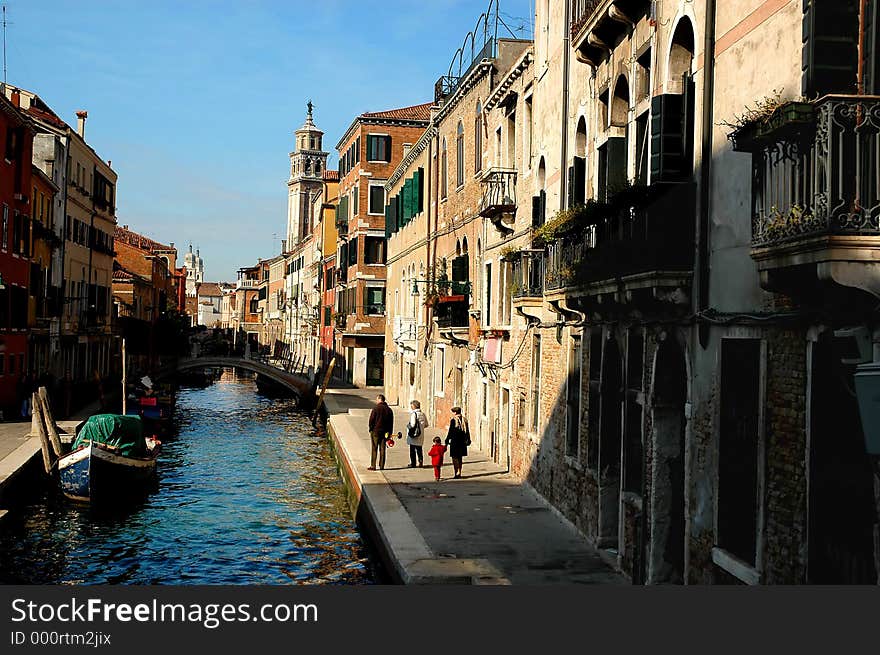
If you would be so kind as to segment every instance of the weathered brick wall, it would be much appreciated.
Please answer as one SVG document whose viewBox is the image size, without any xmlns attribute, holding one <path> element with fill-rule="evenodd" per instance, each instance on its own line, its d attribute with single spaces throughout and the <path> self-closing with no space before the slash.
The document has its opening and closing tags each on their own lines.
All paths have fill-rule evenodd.
<svg viewBox="0 0 880 655">
<path fill-rule="evenodd" d="M 790 584 L 804 581 L 806 569 L 807 486 L 806 481 L 806 338 L 802 330 L 772 330 L 767 333 L 767 361 L 765 447 L 766 462 L 764 503 L 765 507 L 764 546 L 764 582 L 771 584 Z"/>
</svg>

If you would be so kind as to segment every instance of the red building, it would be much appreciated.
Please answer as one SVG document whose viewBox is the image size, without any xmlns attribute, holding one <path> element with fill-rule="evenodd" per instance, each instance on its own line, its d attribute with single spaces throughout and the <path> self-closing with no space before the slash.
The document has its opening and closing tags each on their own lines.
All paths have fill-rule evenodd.
<svg viewBox="0 0 880 655">
<path fill-rule="evenodd" d="M 13 103 L 8 100 L 0 93 L 0 150 L 4 155 L 0 160 L 0 408 L 7 419 L 17 416 L 18 402 L 17 386 L 22 375 L 27 372 L 29 284 L 29 273 L 32 250 L 32 232 L 30 200 L 32 153 L 34 132 L 30 124 Z"/>
</svg>

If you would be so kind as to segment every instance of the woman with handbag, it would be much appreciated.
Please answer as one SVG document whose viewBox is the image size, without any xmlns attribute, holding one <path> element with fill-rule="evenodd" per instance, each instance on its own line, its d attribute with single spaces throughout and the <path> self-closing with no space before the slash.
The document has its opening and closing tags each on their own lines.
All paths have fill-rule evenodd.
<svg viewBox="0 0 880 655">
<path fill-rule="evenodd" d="M 410 404 L 411 408 L 410 418 L 407 425 L 407 442 L 410 447 L 410 463 L 407 467 L 415 468 L 418 460 L 418 467 L 423 467 L 423 450 L 424 430 L 428 424 L 427 418 L 420 408 L 420 402 L 417 400 L 412 400 Z"/>
<path fill-rule="evenodd" d="M 454 478 L 461 478 L 462 464 L 462 460 L 467 454 L 467 448 L 471 443 L 468 423 L 463 415 L 460 407 L 453 407 L 451 410 L 453 414 L 445 443 L 449 446 L 449 453 L 453 464 L 454 474 Z"/>
</svg>

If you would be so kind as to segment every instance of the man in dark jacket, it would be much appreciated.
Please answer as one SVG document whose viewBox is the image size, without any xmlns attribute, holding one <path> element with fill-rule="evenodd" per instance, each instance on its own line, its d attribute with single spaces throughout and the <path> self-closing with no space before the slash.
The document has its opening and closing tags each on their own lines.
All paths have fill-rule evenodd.
<svg viewBox="0 0 880 655">
<path fill-rule="evenodd" d="M 369 428 L 371 439 L 371 464 L 368 470 L 376 470 L 376 464 L 377 450 L 379 457 L 379 470 L 384 469 L 385 462 L 386 440 L 386 435 L 391 433 L 393 429 L 393 412 L 390 407 L 386 404 L 384 395 L 379 394 L 377 398 L 376 406 L 372 411 L 369 418 Z"/>
</svg>

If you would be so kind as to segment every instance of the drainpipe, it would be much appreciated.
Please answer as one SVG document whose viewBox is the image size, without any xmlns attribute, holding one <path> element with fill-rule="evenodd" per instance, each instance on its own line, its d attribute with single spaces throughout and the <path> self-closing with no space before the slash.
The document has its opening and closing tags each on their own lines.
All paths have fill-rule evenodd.
<svg viewBox="0 0 880 655">
<path fill-rule="evenodd" d="M 65 262 L 67 247 L 67 241 L 70 237 L 67 230 L 68 187 L 69 183 L 68 174 L 68 164 L 70 137 L 66 135 L 57 137 L 62 140 L 63 147 L 62 152 L 62 177 L 63 183 L 61 229 L 62 238 L 61 255 L 61 283 L 62 287 L 61 298 L 62 303 L 58 339 L 58 356 L 63 367 L 64 363 L 63 342 L 62 337 L 64 318 L 69 316 L 70 303 L 64 302 L 67 296 L 67 288 L 65 276 Z M 63 379 L 66 372 L 59 368 L 55 369 L 61 374 L 57 376 L 58 381 Z"/>
<path fill-rule="evenodd" d="M 702 131 L 700 185 L 700 209 L 697 227 L 696 272 L 694 295 L 697 313 L 706 310 L 709 306 L 709 255 L 708 240 L 711 194 L 711 162 L 713 142 L 713 118 L 715 35 L 716 0 L 707 0 L 706 7 L 705 38 L 703 63 L 704 79 L 702 105 Z M 704 350 L 708 347 L 709 325 L 701 321 L 697 329 L 700 344 Z"/>
<path fill-rule="evenodd" d="M 564 2 L 565 9 L 563 29 L 563 87 L 561 121 L 561 171 L 559 209 L 564 210 L 566 206 L 568 181 L 567 172 L 567 155 L 568 151 L 567 132 L 569 113 L 569 82 L 570 60 L 570 36 L 571 2 Z"/>
<path fill-rule="evenodd" d="M 858 50 L 857 81 L 857 91 L 858 95 L 864 95 L 866 86 L 865 83 L 865 52 L 866 28 L 867 6 L 867 0 L 860 0 L 859 9 L 859 27 Z"/>
</svg>

